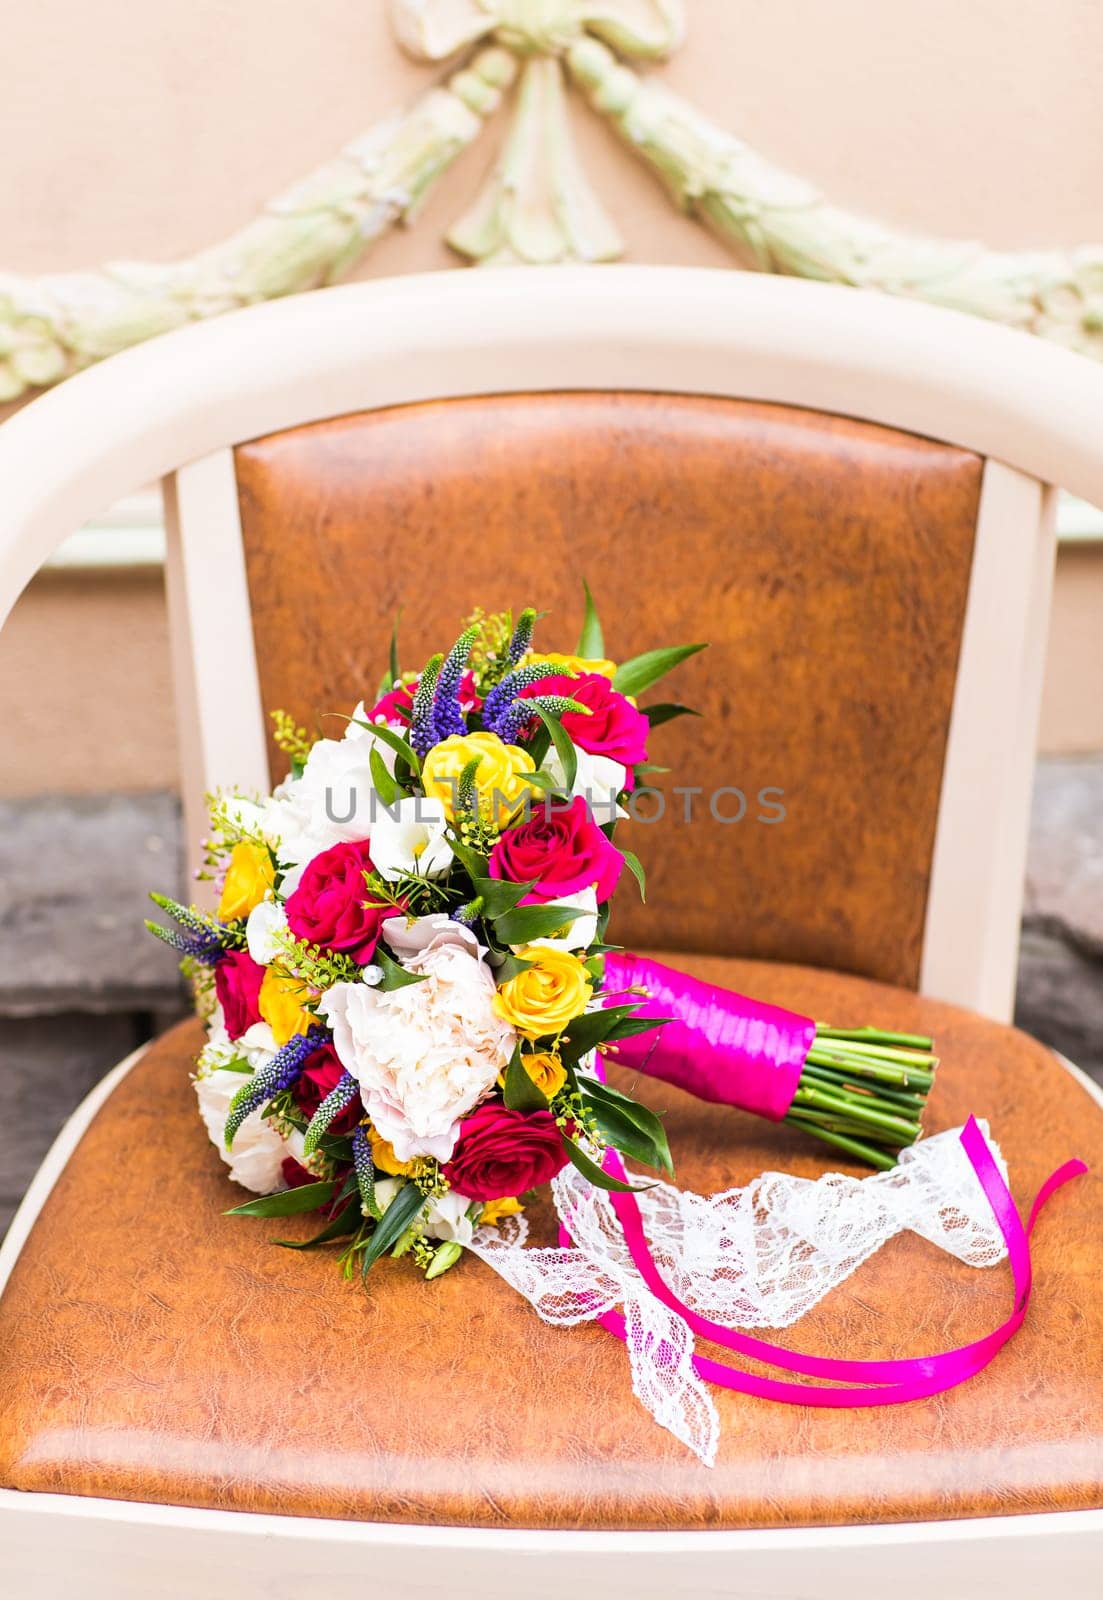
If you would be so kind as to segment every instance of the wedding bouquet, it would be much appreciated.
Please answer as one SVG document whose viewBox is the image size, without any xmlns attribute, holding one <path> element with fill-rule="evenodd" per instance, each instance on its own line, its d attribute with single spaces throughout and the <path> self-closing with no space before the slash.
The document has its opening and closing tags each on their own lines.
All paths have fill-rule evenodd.
<svg viewBox="0 0 1103 1600">
<path fill-rule="evenodd" d="M 149 928 L 182 952 L 209 1034 L 195 1073 L 200 1112 L 238 1182 L 262 1195 L 235 1211 L 269 1218 L 322 1208 L 328 1220 L 312 1244 L 344 1238 L 343 1266 L 364 1273 L 383 1252 L 408 1253 L 431 1279 L 453 1264 L 476 1230 L 521 1209 L 523 1193 L 549 1182 L 568 1161 L 599 1187 L 626 1187 L 600 1165 L 608 1146 L 651 1168 L 673 1170 L 660 1118 L 601 1081 L 591 1070 L 594 1052 L 654 1026 L 627 1004 L 599 1005 L 611 899 L 625 867 L 644 889 L 639 860 L 613 841 L 624 797 L 646 768 L 651 719 L 633 700 L 699 645 L 654 650 L 617 666 L 603 658 L 600 626 L 589 593 L 580 655 L 539 653 L 532 642 L 536 615 L 476 617 L 450 649 L 413 674 L 399 672 L 396 647 L 373 706 L 355 708 L 341 739 L 314 739 L 277 713 L 277 738 L 292 760 L 292 775 L 265 801 L 223 794 L 212 801 L 207 869 L 221 884 L 217 912 L 211 916 L 155 895 L 178 929 Z"/>
<path fill-rule="evenodd" d="M 267 1218 L 319 1211 L 323 1226 L 300 1249 L 337 1241 L 345 1275 L 365 1274 L 384 1252 L 409 1258 L 433 1280 L 471 1249 L 556 1325 L 597 1319 L 627 1343 L 636 1395 L 707 1463 L 715 1457 L 718 1417 L 702 1379 L 802 1405 L 883 1404 L 936 1392 L 980 1369 L 1023 1318 L 1029 1281 L 1025 1239 L 994 1152 L 976 1125 L 915 1144 L 935 1064 L 929 1039 L 828 1026 L 700 982 L 606 942 L 611 903 L 626 868 L 644 893 L 644 869 L 618 835 L 649 768 L 650 731 L 688 708 L 636 700 L 702 644 L 657 648 L 614 664 L 587 588 L 585 626 L 575 655 L 538 651 L 531 608 L 517 618 L 477 613 L 449 651 L 404 674 L 393 637 L 390 665 L 372 706 L 357 705 L 340 738 L 312 737 L 281 712 L 274 723 L 292 772 L 268 797 L 214 796 L 205 868 L 220 892 L 214 914 L 152 896 L 177 926 L 149 928 L 181 953 L 208 1033 L 193 1076 L 201 1115 L 234 1180 L 258 1195 L 233 1212 Z M 730 1329 L 791 1323 L 894 1233 L 909 1227 L 978 1266 L 1011 1252 L 1019 1292 L 1014 1315 L 982 1345 L 918 1362 L 844 1362 L 797 1356 Z M 661 1181 L 673 1165 L 661 1118 L 605 1081 L 603 1056 L 707 1098 L 792 1124 L 885 1171 L 865 1180 L 828 1175 L 814 1183 L 777 1173 L 714 1197 L 695 1196 Z M 799 1385 L 746 1373 L 694 1354 L 694 1333 L 796 1372 L 870 1387 Z M 548 1184 L 560 1222 L 559 1248 L 527 1249 L 524 1194 Z M 657 1174 L 630 1179 L 623 1156 Z"/>
</svg>

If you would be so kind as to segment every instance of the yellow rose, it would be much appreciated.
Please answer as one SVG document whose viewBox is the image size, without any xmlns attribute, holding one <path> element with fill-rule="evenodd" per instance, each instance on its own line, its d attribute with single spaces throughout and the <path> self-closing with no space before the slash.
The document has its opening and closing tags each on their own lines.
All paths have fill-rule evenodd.
<svg viewBox="0 0 1103 1600">
<path fill-rule="evenodd" d="M 593 993 L 591 980 L 581 960 L 574 952 L 546 947 L 528 947 L 519 952 L 520 956 L 533 964 L 502 984 L 497 990 L 493 1004 L 496 1014 L 529 1040 L 558 1034 L 577 1016 L 583 1012 Z"/>
<path fill-rule="evenodd" d="M 274 870 L 270 853 L 267 848 L 248 842 L 238 842 L 232 851 L 217 911 L 219 920 L 224 922 L 245 918 L 264 899 L 274 883 Z"/>
<path fill-rule="evenodd" d="M 259 991 L 258 1008 L 262 1017 L 270 1026 L 277 1043 L 281 1046 L 297 1035 L 305 1032 L 317 1020 L 302 1004 L 311 993 L 300 979 L 277 965 L 271 965 L 267 969 Z"/>
<path fill-rule="evenodd" d="M 584 658 L 574 655 L 551 652 L 543 652 L 530 657 L 534 662 L 555 665 L 564 671 L 579 674 L 596 674 L 612 680 L 617 669 L 617 663 L 603 658 Z"/>
<path fill-rule="evenodd" d="M 421 1161 L 417 1158 L 404 1162 L 398 1161 L 392 1144 L 384 1138 L 370 1123 L 366 1129 L 374 1165 L 378 1170 L 392 1176 L 410 1176 L 421 1169 Z"/>
<path fill-rule="evenodd" d="M 502 1217 L 522 1213 L 524 1208 L 520 1200 L 515 1197 L 503 1197 L 485 1203 L 478 1220 L 480 1225 L 497 1226 Z"/>
<path fill-rule="evenodd" d="M 521 1056 L 521 1064 L 531 1080 L 549 1101 L 556 1095 L 566 1082 L 567 1074 L 558 1056 L 552 1052 L 538 1052 Z M 504 1074 L 499 1077 L 499 1083 L 503 1083 Z"/>
<path fill-rule="evenodd" d="M 520 808 L 530 791 L 524 775 L 535 771 L 535 764 L 528 752 L 516 746 L 506 744 L 494 733 L 476 732 L 468 735 L 452 735 L 433 747 L 425 756 L 422 766 L 422 779 L 426 795 L 440 800 L 449 819 L 453 818 L 459 782 L 465 768 L 476 756 L 481 758 L 474 776 L 480 815 L 499 824 L 509 820 Z"/>
</svg>

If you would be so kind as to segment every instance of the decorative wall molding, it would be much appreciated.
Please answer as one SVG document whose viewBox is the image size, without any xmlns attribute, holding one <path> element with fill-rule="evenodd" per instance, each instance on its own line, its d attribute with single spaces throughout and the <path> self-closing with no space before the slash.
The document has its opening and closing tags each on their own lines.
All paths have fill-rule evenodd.
<svg viewBox="0 0 1103 1600">
<path fill-rule="evenodd" d="M 980 244 L 922 239 L 836 207 L 810 185 L 776 167 L 652 77 L 642 77 L 625 59 L 654 63 L 675 49 L 685 33 L 682 0 L 388 0 L 397 42 L 427 63 L 469 57 L 403 113 L 387 119 L 267 207 L 248 227 L 194 257 L 165 265 L 116 261 L 96 271 L 29 278 L 0 274 L 0 403 L 11 401 L 145 338 L 249 303 L 323 285 L 342 277 L 395 223 L 412 221 L 426 195 L 519 78 L 514 119 L 493 175 L 447 236 L 455 251 L 478 264 L 609 260 L 622 254 L 622 242 L 577 162 L 570 135 L 566 83 L 572 82 L 668 189 L 678 206 L 729 244 L 741 265 L 916 297 L 999 321 L 1103 360 L 1103 244 L 1070 251 L 995 252 Z"/>
</svg>

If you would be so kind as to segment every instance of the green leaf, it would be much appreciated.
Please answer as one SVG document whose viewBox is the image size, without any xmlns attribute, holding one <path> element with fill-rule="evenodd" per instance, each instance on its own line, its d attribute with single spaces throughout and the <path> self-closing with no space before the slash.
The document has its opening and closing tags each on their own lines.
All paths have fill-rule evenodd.
<svg viewBox="0 0 1103 1600">
<path fill-rule="evenodd" d="M 566 796 L 567 792 L 559 781 L 551 774 L 540 771 L 524 773 L 524 780 L 527 785 L 534 787 L 545 793 L 560 794 Z"/>
<path fill-rule="evenodd" d="M 578 656 L 589 659 L 602 659 L 605 655 L 605 648 L 603 631 L 587 580 L 582 579 L 585 599 L 585 613 L 583 626 L 576 652 Z"/>
<path fill-rule="evenodd" d="M 646 1032 L 664 1025 L 674 1019 L 631 1016 L 618 1021 L 606 1037 L 605 1042 L 610 1043 Z"/>
<path fill-rule="evenodd" d="M 588 1012 L 574 1019 L 568 1024 L 565 1034 L 565 1049 L 571 1060 L 577 1060 L 604 1041 L 621 1021 L 634 1015 L 636 1007 L 632 1005 L 611 1006 Z"/>
<path fill-rule="evenodd" d="M 400 675 L 398 653 L 398 631 L 401 618 L 401 607 L 396 613 L 391 636 L 389 659 L 389 669 L 392 687 L 398 682 Z"/>
<path fill-rule="evenodd" d="M 237 1057 L 229 1061 L 220 1065 L 219 1070 L 230 1071 L 245 1075 L 252 1075 L 254 1069 L 244 1057 Z"/>
<path fill-rule="evenodd" d="M 636 880 L 639 888 L 641 902 L 646 902 L 646 878 L 644 869 L 638 857 L 630 850 L 622 850 L 621 853 L 626 865 Z"/>
<path fill-rule="evenodd" d="M 508 981 L 522 972 L 532 968 L 533 962 L 509 953 L 494 969 L 495 980 L 499 985 Z"/>
<path fill-rule="evenodd" d="M 582 1093 L 592 1110 L 599 1129 L 605 1138 L 624 1153 L 651 1166 L 660 1167 L 673 1174 L 673 1164 L 666 1132 L 661 1119 L 648 1109 L 607 1084 L 585 1078 L 580 1081 Z"/>
<path fill-rule="evenodd" d="M 613 687 L 625 695 L 636 695 L 651 686 L 684 660 L 706 648 L 708 643 L 695 643 L 690 645 L 669 647 L 650 651 L 630 659 L 619 666 L 613 680 Z"/>
<path fill-rule="evenodd" d="M 376 1226 L 363 1253 L 361 1269 L 364 1276 L 375 1261 L 395 1244 L 425 1205 L 426 1197 L 416 1183 L 408 1182 L 400 1189 Z"/>
<path fill-rule="evenodd" d="M 533 1112 L 547 1109 L 549 1101 L 533 1081 L 522 1065 L 520 1050 L 516 1047 L 505 1071 L 503 1096 L 507 1107 L 520 1112 Z"/>
<path fill-rule="evenodd" d="M 394 778 L 388 770 L 378 749 L 372 745 L 369 754 L 369 763 L 374 786 L 384 806 L 392 806 L 399 795 L 399 788 Z"/>
<path fill-rule="evenodd" d="M 464 842 L 457 829 L 454 825 L 448 830 L 447 841 L 454 854 L 468 873 L 474 884 L 482 881 L 486 875 L 488 862 L 487 857 L 474 850 Z"/>
<path fill-rule="evenodd" d="M 287 1216 L 315 1210 L 331 1201 L 338 1187 L 332 1179 L 285 1190 L 273 1195 L 263 1196 L 228 1210 L 225 1214 L 258 1217 Z"/>
<path fill-rule="evenodd" d="M 383 743 L 394 750 L 407 764 L 413 774 L 420 777 L 421 770 L 419 758 L 410 743 L 393 729 L 382 723 L 374 723 L 358 718 L 348 718 L 347 720 L 367 730 Z"/>
<path fill-rule="evenodd" d="M 612 1177 L 599 1166 L 573 1141 L 564 1137 L 563 1144 L 569 1160 L 594 1186 L 612 1192 L 641 1192 L 653 1185 L 633 1185 Z"/>
<path fill-rule="evenodd" d="M 547 728 L 563 767 L 563 786 L 568 791 L 572 791 L 577 771 L 577 755 L 574 745 L 559 719 L 553 716 L 534 701 L 534 708 Z"/>
<path fill-rule="evenodd" d="M 359 1196 L 351 1199 L 329 1222 L 318 1234 L 306 1241 L 284 1240 L 272 1241 L 283 1248 L 298 1250 L 309 1250 L 337 1238 L 354 1233 L 362 1219 Z"/>
<path fill-rule="evenodd" d="M 685 716 L 699 717 L 703 714 L 688 706 L 680 703 L 660 703 L 652 706 L 639 708 L 648 719 L 652 729 L 678 717 Z"/>
<path fill-rule="evenodd" d="M 558 906 L 531 905 L 518 907 L 494 918 L 495 931 L 499 939 L 507 945 L 523 945 L 534 939 L 550 937 L 586 914 L 583 908 Z"/>
<path fill-rule="evenodd" d="M 377 988 L 382 992 L 389 992 L 425 981 L 425 975 L 410 972 L 388 955 L 381 945 L 377 945 L 373 960 L 382 967 L 384 976 Z"/>
<path fill-rule="evenodd" d="M 520 884 L 501 879 L 479 876 L 472 879 L 474 895 L 482 900 L 485 915 L 492 920 L 514 909 L 535 884 L 535 880 Z"/>
</svg>

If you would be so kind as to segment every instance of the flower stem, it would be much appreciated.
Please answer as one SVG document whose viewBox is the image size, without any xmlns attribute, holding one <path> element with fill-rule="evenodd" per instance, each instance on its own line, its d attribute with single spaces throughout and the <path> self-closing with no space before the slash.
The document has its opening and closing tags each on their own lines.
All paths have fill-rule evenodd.
<svg viewBox="0 0 1103 1600">
<path fill-rule="evenodd" d="M 921 1137 L 923 1113 L 938 1063 L 931 1038 L 868 1028 L 846 1029 L 817 1026 L 815 1038 L 805 1062 L 787 1121 L 865 1163 L 886 1171 L 894 1167 L 899 1152 Z"/>
</svg>

